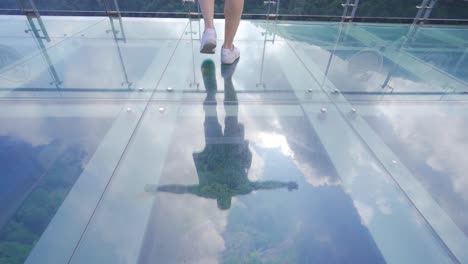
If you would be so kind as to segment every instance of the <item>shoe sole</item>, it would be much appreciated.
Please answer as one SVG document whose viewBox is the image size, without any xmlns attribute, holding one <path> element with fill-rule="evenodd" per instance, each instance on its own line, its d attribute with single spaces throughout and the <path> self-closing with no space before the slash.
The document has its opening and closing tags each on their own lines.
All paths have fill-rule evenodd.
<svg viewBox="0 0 468 264">
<path fill-rule="evenodd" d="M 209 54 L 213 54 L 215 53 L 216 43 L 207 43 L 200 49 L 200 53 Z"/>
<path fill-rule="evenodd" d="M 240 54 L 236 59 L 231 62 L 232 61 L 225 61 L 221 60 L 221 63 L 225 65 L 229 65 L 233 64 L 237 61 L 240 60 Z"/>
</svg>

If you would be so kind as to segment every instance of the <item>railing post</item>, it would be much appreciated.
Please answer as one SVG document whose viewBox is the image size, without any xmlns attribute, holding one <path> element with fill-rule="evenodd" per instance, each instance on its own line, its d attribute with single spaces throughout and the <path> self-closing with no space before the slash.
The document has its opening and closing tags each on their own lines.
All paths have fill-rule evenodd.
<svg viewBox="0 0 468 264">
<path fill-rule="evenodd" d="M 414 19 L 413 24 L 424 24 L 424 22 L 428 19 L 429 19 L 431 12 L 438 0 L 423 0 L 421 4 L 421 5 L 415 7 L 419 10 L 418 11 Z"/>
<path fill-rule="evenodd" d="M 115 40 L 126 42 L 126 38 L 124 28 L 123 26 L 121 13 L 119 7 L 117 0 L 104 0 L 104 3 L 106 8 L 106 12 L 109 18 L 112 29 L 110 30 L 113 32 Z M 114 22 L 116 20 L 118 20 L 118 23 L 119 29 L 116 29 L 116 26 Z M 118 34 L 122 35 L 119 38 Z M 108 30 L 107 33 L 109 32 Z"/>
<path fill-rule="evenodd" d="M 34 0 L 18 0 L 18 4 L 25 15 L 28 21 L 29 29 L 25 30 L 25 33 L 29 33 L 32 32 L 38 43 L 42 55 L 44 59 L 48 65 L 48 70 L 51 76 L 52 80 L 49 85 L 53 85 L 58 89 L 62 83 L 57 72 L 54 65 L 53 65 L 44 42 L 45 41 L 50 42 L 51 40 L 44 24 L 40 15 L 39 11 L 36 7 Z"/>
<path fill-rule="evenodd" d="M 347 0 L 346 3 L 342 4 L 343 8 L 344 8 L 341 20 L 341 22 L 352 22 L 355 16 L 357 9 L 359 5 L 360 0 Z M 350 7 L 352 7 L 351 11 L 350 12 Z"/>
<path fill-rule="evenodd" d="M 193 28 L 192 22 L 193 20 L 198 21 L 198 30 L 199 38 L 197 39 L 201 39 L 201 35 L 200 16 L 199 8 L 198 4 L 196 0 L 182 0 L 183 4 L 189 20 L 189 31 L 184 33 L 190 35 L 191 45 L 192 60 L 193 72 L 193 79 L 189 85 L 191 87 L 195 87 L 197 90 L 199 87 L 199 83 L 197 80 L 195 69 L 196 69 L 195 65 L 194 42 L 195 41 L 194 37 L 197 33 Z M 197 12 L 193 12 L 195 6 L 197 6 Z"/>
<path fill-rule="evenodd" d="M 267 42 L 274 42 L 276 38 L 276 31 L 277 19 L 279 15 L 280 0 L 266 0 L 263 4 L 267 6 L 266 19 L 266 26 L 265 31 L 261 33 L 264 37 L 264 43 L 262 52 L 262 56 L 260 70 L 260 74 L 258 83 L 256 83 L 256 88 L 261 87 L 266 88 L 266 84 L 264 82 L 264 67 L 266 48 Z M 276 6 L 274 14 L 272 12 L 272 6 Z M 271 21 L 273 21 L 273 27 L 270 31 Z M 269 36 L 272 36 L 272 38 L 268 39 Z M 272 17 L 275 20 L 271 20 Z"/>
<path fill-rule="evenodd" d="M 120 42 L 126 43 L 127 41 L 123 24 L 122 17 L 119 6 L 117 0 L 104 0 L 105 8 L 106 8 L 106 12 L 108 16 L 111 28 L 110 30 L 106 30 L 106 34 L 112 32 L 113 37 L 115 42 L 118 54 L 123 76 L 124 76 L 124 80 L 121 84 L 121 86 L 126 86 L 130 90 L 133 84 L 129 79 L 125 64 L 120 47 L 119 41 Z M 115 21 L 119 21 L 117 22 L 118 28 L 117 27 Z"/>
<path fill-rule="evenodd" d="M 32 31 L 36 38 L 39 39 L 44 39 L 48 42 L 50 42 L 51 41 L 47 31 L 44 25 L 41 17 L 38 10 L 35 5 L 34 1 L 32 0 L 18 0 L 18 3 L 21 9 L 27 18 L 31 28 L 30 31 Z M 42 36 L 38 33 L 42 32 Z M 27 34 L 29 31 L 28 29 Z M 37 21 L 37 26 L 36 24 Z"/>
</svg>

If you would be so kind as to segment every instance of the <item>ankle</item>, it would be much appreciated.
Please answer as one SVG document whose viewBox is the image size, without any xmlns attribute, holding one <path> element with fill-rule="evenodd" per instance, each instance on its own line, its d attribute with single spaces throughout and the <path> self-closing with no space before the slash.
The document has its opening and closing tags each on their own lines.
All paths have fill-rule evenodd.
<svg viewBox="0 0 468 264">
<path fill-rule="evenodd" d="M 214 25 L 205 25 L 204 32 L 206 32 L 208 30 L 215 30 Z"/>
<path fill-rule="evenodd" d="M 232 50 L 234 46 L 231 42 L 231 44 L 228 44 L 224 43 L 222 47 L 222 48 Z"/>
</svg>

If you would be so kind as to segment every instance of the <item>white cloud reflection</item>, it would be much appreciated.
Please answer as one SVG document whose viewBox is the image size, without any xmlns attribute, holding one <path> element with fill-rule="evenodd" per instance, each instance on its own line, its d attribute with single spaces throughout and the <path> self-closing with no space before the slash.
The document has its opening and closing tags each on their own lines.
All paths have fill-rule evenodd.
<svg viewBox="0 0 468 264">
<path fill-rule="evenodd" d="M 468 129 L 467 108 L 460 105 L 433 103 L 431 104 L 405 105 L 400 106 L 384 105 L 378 107 L 379 112 L 378 117 L 387 120 L 393 132 L 404 147 L 401 151 L 408 152 L 418 162 L 425 163 L 433 172 L 426 170 L 419 164 L 406 164 L 437 201 L 450 215 L 467 235 L 468 212 L 464 209 L 468 207 L 468 194 L 466 190 L 468 186 L 468 164 L 465 159 L 468 148 L 468 140 L 467 133 Z"/>
</svg>

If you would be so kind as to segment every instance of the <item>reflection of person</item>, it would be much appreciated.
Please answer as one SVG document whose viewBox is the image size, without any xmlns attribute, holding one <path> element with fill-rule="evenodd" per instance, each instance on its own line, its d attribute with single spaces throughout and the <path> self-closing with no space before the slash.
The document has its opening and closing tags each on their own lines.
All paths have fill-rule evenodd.
<svg viewBox="0 0 468 264">
<path fill-rule="evenodd" d="M 221 60 L 223 64 L 233 64 L 240 56 L 240 52 L 238 48 L 233 45 L 234 38 L 238 28 L 243 10 L 244 0 L 225 0 L 224 10 L 225 18 L 225 32 L 224 43 L 221 50 Z M 215 0 L 199 0 L 203 15 L 205 27 L 201 41 L 200 52 L 212 54 L 215 53 L 216 43 L 216 39 L 217 39 L 213 21 L 214 15 L 214 4 Z"/>
<path fill-rule="evenodd" d="M 252 160 L 252 154 L 249 148 L 249 142 L 245 140 L 244 127 L 238 121 L 238 111 L 237 96 L 233 85 L 232 78 L 237 62 L 230 65 L 222 65 L 222 74 L 225 81 L 225 108 L 226 112 L 224 134 L 218 120 L 216 109 L 216 101 L 215 97 L 217 89 L 214 64 L 211 60 L 203 61 L 202 68 L 203 78 L 207 94 L 204 104 L 205 118 L 204 126 L 205 138 L 205 147 L 202 152 L 192 153 L 199 180 L 199 185 L 176 185 L 146 186 L 146 191 L 155 191 L 181 194 L 190 193 L 204 198 L 217 199 L 218 208 L 225 210 L 231 207 L 231 197 L 248 194 L 256 190 L 285 188 L 292 190 L 299 188 L 296 182 L 267 181 L 259 182 L 253 182 L 248 179 L 248 173 Z"/>
</svg>

